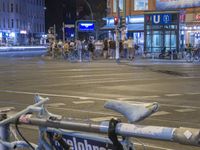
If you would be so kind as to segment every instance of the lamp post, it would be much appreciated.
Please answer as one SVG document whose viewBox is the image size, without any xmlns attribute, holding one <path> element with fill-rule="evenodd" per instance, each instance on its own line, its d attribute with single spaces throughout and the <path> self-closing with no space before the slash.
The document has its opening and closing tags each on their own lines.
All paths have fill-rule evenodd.
<svg viewBox="0 0 200 150">
<path fill-rule="evenodd" d="M 120 63 L 119 48 L 119 21 L 118 22 L 115 26 L 116 36 L 116 56 L 115 56 L 117 64 L 118 63 Z M 120 11 L 119 4 L 119 0 L 116 0 L 116 3 L 117 7 L 116 8 L 117 12 L 116 10 L 117 14 L 117 18 L 119 19 L 120 17 Z"/>
<path fill-rule="evenodd" d="M 34 35 L 33 37 L 34 32 L 33 34 L 34 30 L 34 26 L 33 22 L 35 17 L 35 15 L 33 15 L 31 21 L 31 45 L 33 45 L 33 44 Z"/>
<path fill-rule="evenodd" d="M 93 21 L 94 19 L 93 12 L 91 6 L 87 0 L 84 0 L 90 10 L 91 18 Z"/>
</svg>

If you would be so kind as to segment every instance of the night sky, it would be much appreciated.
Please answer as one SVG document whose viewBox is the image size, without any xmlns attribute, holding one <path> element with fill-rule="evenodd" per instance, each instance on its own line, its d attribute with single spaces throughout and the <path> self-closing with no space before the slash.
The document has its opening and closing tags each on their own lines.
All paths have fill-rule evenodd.
<svg viewBox="0 0 200 150">
<path fill-rule="evenodd" d="M 57 33 L 60 34 L 62 33 L 62 23 L 65 22 L 65 24 L 73 24 L 77 20 L 91 19 L 90 16 L 90 12 L 88 7 L 84 1 L 86 0 L 46 0 L 45 2 L 46 10 L 45 15 L 46 13 L 45 19 L 46 17 L 46 31 L 47 31 L 49 27 L 53 26 L 54 24 L 56 25 Z M 87 0 L 90 5 L 91 5 L 94 15 L 94 19 L 96 20 L 100 20 L 101 23 L 102 18 L 105 17 L 105 14 L 106 0 Z"/>
</svg>

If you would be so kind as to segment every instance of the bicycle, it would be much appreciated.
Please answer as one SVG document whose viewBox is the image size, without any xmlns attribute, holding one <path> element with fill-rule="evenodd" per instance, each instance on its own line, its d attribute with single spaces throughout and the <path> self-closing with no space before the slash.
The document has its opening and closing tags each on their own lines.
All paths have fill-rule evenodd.
<svg viewBox="0 0 200 150">
<path fill-rule="evenodd" d="M 135 150 L 134 143 L 130 139 L 130 137 L 138 137 L 155 139 L 160 140 L 166 140 L 180 143 L 189 145 L 200 146 L 200 129 L 182 128 L 184 127 L 176 128 L 164 127 L 156 126 L 152 126 L 136 125 L 135 123 L 140 121 L 146 118 L 157 111 L 158 111 L 159 107 L 158 103 L 137 104 L 133 104 L 121 102 L 113 101 L 109 101 L 105 103 L 105 108 L 107 108 L 118 112 L 128 119 L 129 123 L 123 123 L 119 120 L 115 119 L 111 119 L 110 121 L 105 121 L 98 123 L 88 122 L 76 120 L 69 119 L 65 119 L 61 116 L 53 114 L 48 111 L 45 106 L 49 99 L 36 95 L 35 98 L 35 104 L 29 106 L 25 109 L 17 113 L 13 116 L 8 118 L 6 116 L 7 110 L 1 111 L 0 117 L 2 121 L 0 123 L 0 149 L 5 150 L 21 148 L 30 148 L 33 150 L 70 150 L 68 149 L 81 150 L 85 149 L 94 150 Z M 20 124 L 33 125 L 39 127 L 39 132 L 38 143 L 37 145 L 26 140 L 26 139 L 22 134 L 18 127 L 19 122 Z M 8 141 L 10 133 L 9 128 L 11 124 L 15 124 L 16 130 L 23 140 L 19 141 Z M 108 137 L 99 137 L 99 133 L 103 133 L 108 135 Z M 119 134 L 123 138 L 118 138 Z"/>
<path fill-rule="evenodd" d="M 188 51 L 186 52 L 184 57 L 187 62 L 200 62 L 200 49 L 194 50 L 194 49 L 190 51 Z"/>
</svg>

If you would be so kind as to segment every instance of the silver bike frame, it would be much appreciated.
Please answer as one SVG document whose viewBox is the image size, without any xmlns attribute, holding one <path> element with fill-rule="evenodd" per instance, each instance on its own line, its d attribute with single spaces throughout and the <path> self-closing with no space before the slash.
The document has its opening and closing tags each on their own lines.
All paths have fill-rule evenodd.
<svg viewBox="0 0 200 150">
<path fill-rule="evenodd" d="M 17 120 L 22 124 L 38 126 L 39 128 L 39 133 L 40 133 L 38 146 L 34 145 L 35 149 L 38 150 L 42 147 L 46 150 L 53 150 L 52 145 L 49 144 L 44 137 L 45 132 L 60 132 L 60 134 L 68 134 L 75 137 L 75 138 L 79 137 L 83 139 L 91 137 L 91 133 L 104 134 L 108 134 L 109 128 L 109 121 L 104 121 L 100 123 L 86 122 L 74 120 L 65 120 L 60 116 L 49 113 L 43 105 L 48 101 L 48 98 L 43 98 L 39 96 L 35 96 L 36 104 L 29 106 L 25 109 L 19 112 L 15 115 L 0 122 L 0 150 L 7 150 L 14 147 L 25 147 L 29 146 L 23 141 L 15 142 L 9 142 L 9 125 L 16 122 Z M 153 104 L 144 105 L 138 104 L 132 106 L 119 102 L 112 101 L 107 103 L 106 107 L 118 111 L 128 118 L 131 123 L 117 123 L 115 130 L 116 134 L 125 137 L 139 137 L 151 139 L 162 140 L 176 142 L 189 145 L 200 146 L 200 129 L 185 128 L 181 127 L 179 128 L 175 128 L 156 126 L 151 126 L 137 125 L 133 123 L 136 122 L 147 117 L 154 112 L 158 110 L 157 104 L 153 103 Z M 93 135 L 92 138 L 98 142 L 111 143 L 111 141 L 107 139 L 103 138 L 98 138 L 98 135 Z M 129 144 L 124 145 L 124 149 L 128 149 L 131 145 L 133 150 L 134 150 L 134 145 L 127 139 L 121 142 L 127 143 Z M 26 113 L 35 113 L 38 115 L 31 115 Z M 72 132 L 76 131 L 76 134 L 72 134 Z M 56 130 L 58 129 L 67 129 L 65 130 Z M 127 113 L 132 111 L 132 114 Z M 134 112 L 137 115 L 133 115 Z M 136 109 L 136 111 L 133 110 Z"/>
</svg>

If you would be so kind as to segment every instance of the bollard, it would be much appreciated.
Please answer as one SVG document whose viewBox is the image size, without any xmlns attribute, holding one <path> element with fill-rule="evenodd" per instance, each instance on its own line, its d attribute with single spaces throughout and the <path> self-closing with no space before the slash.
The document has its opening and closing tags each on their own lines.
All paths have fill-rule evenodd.
<svg viewBox="0 0 200 150">
<path fill-rule="evenodd" d="M 9 139 L 9 132 L 10 134 L 9 128 L 9 124 L 5 124 L 5 125 L 0 126 L 0 137 L 2 141 L 7 141 L 8 143 Z M 7 119 L 7 114 L 0 114 L 0 121 L 2 121 L 6 119 Z M 4 146 L 4 145 L 0 143 L 0 150 L 9 150 L 9 148 Z"/>
</svg>

